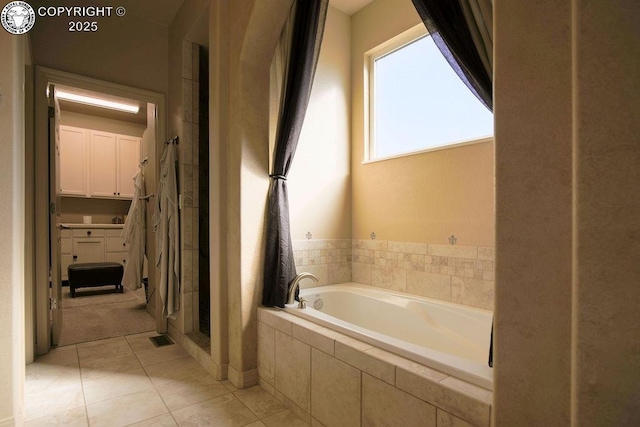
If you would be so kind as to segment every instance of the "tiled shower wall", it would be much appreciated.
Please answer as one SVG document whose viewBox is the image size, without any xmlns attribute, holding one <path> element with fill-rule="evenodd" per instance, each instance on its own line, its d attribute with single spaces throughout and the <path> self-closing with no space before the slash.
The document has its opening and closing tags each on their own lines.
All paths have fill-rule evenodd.
<svg viewBox="0 0 640 427">
<path fill-rule="evenodd" d="M 352 279 L 356 282 L 369 285 L 485 309 L 493 310 L 494 280 L 494 247 L 487 247 L 398 242 L 377 240 L 353 240 L 353 250 Z"/>
<path fill-rule="evenodd" d="M 198 196 L 199 176 L 198 172 L 199 110 L 199 51 L 198 46 L 188 41 L 183 41 L 182 50 L 182 120 L 181 124 L 182 132 L 178 131 L 180 138 L 178 149 L 179 157 L 179 192 L 182 198 L 182 206 L 180 211 L 181 261 L 181 276 L 180 281 L 182 294 L 180 320 L 175 326 L 179 332 L 185 334 L 197 329 L 198 321 L 198 303 L 199 269 L 198 265 L 199 203 Z"/>
<path fill-rule="evenodd" d="M 494 247 L 399 242 L 378 240 L 341 239 L 339 240 L 301 240 L 293 242 L 295 262 L 298 272 L 309 272 L 319 277 L 319 285 L 342 283 L 350 281 L 392 290 L 486 309 L 493 310 L 494 287 Z M 309 281 L 302 282 L 302 288 L 315 285 Z"/>
</svg>

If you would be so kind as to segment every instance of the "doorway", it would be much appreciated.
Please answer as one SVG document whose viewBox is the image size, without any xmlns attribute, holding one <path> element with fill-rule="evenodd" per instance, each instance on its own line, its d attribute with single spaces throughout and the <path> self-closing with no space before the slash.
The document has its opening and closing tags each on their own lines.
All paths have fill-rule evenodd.
<svg viewBox="0 0 640 427">
<path fill-rule="evenodd" d="M 126 323 L 136 324 L 146 317 L 146 330 L 164 331 L 166 327 L 156 314 L 159 294 L 154 292 L 155 268 L 145 268 L 149 286 L 145 296 L 145 290 L 114 292 L 115 286 L 78 289 L 73 299 L 69 287 L 62 287 L 64 279 L 68 285 L 67 266 L 80 262 L 110 262 L 125 268 L 128 261 L 128 248 L 122 237 L 123 224 L 134 197 L 133 175 L 141 170 L 146 180 L 144 187 L 147 195 L 155 193 L 157 148 L 164 140 L 165 99 L 163 95 L 37 66 L 35 91 L 36 131 L 34 176 L 37 183 L 50 182 L 49 186 L 36 184 L 36 236 L 50 236 L 36 240 L 35 329 L 36 333 L 35 354 L 45 354 L 52 346 L 110 337 L 119 332 L 113 328 L 117 305 L 128 305 L 133 316 Z M 125 112 L 88 104 L 87 98 L 136 107 L 136 112 Z M 146 233 L 147 259 L 155 259 L 154 239 Z M 153 203 L 141 202 L 149 205 L 146 214 L 147 223 L 151 222 Z M 83 327 L 89 331 L 74 338 L 71 332 Z"/>
</svg>

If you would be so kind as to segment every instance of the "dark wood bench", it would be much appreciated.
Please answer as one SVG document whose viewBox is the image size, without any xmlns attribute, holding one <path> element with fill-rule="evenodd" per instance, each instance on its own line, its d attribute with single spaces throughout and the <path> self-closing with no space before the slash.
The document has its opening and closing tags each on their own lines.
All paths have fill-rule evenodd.
<svg viewBox="0 0 640 427">
<path fill-rule="evenodd" d="M 104 262 L 98 263 L 85 263 L 73 264 L 68 267 L 68 279 L 71 295 L 75 299 L 76 289 L 79 288 L 114 285 L 116 291 L 123 292 L 122 281 L 124 269 L 120 263 Z"/>
</svg>

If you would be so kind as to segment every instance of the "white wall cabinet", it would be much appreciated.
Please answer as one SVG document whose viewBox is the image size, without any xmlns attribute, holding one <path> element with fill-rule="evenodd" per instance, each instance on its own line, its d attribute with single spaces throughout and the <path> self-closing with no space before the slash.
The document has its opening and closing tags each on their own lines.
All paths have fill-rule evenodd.
<svg viewBox="0 0 640 427">
<path fill-rule="evenodd" d="M 76 196 L 123 199 L 132 199 L 134 192 L 133 177 L 137 172 L 141 154 L 141 138 L 61 125 L 61 194 L 69 196 Z"/>
<path fill-rule="evenodd" d="M 61 126 L 60 131 L 60 174 L 61 194 L 84 196 L 88 193 L 87 184 L 87 145 L 86 143 L 88 131 L 84 129 Z"/>
<path fill-rule="evenodd" d="M 120 197 L 132 198 L 134 194 L 134 177 L 138 171 L 140 160 L 140 155 L 141 147 L 140 138 L 118 135 L 117 140 L 117 195 Z"/>
<path fill-rule="evenodd" d="M 90 195 L 100 197 L 117 197 L 117 159 L 116 155 L 117 147 L 116 135 L 102 132 L 90 131 L 90 151 L 91 155 L 90 190 Z"/>
</svg>

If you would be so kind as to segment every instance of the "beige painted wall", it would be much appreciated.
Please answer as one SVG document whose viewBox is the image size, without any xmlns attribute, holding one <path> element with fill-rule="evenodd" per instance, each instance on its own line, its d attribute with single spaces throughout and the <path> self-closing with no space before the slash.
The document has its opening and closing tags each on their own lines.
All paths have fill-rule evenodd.
<svg viewBox="0 0 640 427">
<path fill-rule="evenodd" d="M 92 33 L 68 32 L 68 18 L 38 17 L 36 24 L 30 33 L 33 43 L 35 64 L 90 77 L 166 94 L 168 85 L 168 71 L 169 67 L 167 53 L 168 32 L 166 27 L 127 13 L 124 17 L 107 17 L 97 19 L 99 30 Z M 61 0 L 56 2 L 55 6 L 78 6 L 73 0 Z M 30 3 L 34 8 L 51 3 L 42 0 L 37 0 Z"/>
<path fill-rule="evenodd" d="M 460 245 L 494 246 L 494 182 L 493 143 L 488 142 L 436 151 L 363 165 L 365 126 L 364 91 L 365 82 L 363 72 L 365 52 L 420 23 L 420 18 L 410 0 L 376 0 L 352 16 L 352 122 L 353 238 L 368 239 L 371 232 L 375 232 L 379 240 L 448 244 L 448 236 L 455 234 Z"/>
<path fill-rule="evenodd" d="M 60 115 L 60 124 L 76 127 L 120 134 L 138 137 L 142 137 L 146 127 L 145 125 L 126 121 L 112 119 L 63 110 Z"/>
<path fill-rule="evenodd" d="M 574 207 L 573 294 L 574 302 L 572 362 L 572 425 L 636 425 L 640 417 L 640 141 L 640 38 L 638 34 L 640 11 L 640 3 L 634 0 L 619 0 L 611 2 L 593 2 L 586 0 L 574 0 L 573 67 L 573 101 Z"/>
<path fill-rule="evenodd" d="M 35 190 L 36 181 L 34 171 L 35 167 L 35 96 L 35 71 L 32 60 L 30 41 L 27 38 L 25 58 L 27 65 L 25 69 L 25 169 L 25 282 L 25 352 L 27 364 L 33 362 L 35 355 L 35 294 L 34 290 L 35 276 Z"/>
<path fill-rule="evenodd" d="M 209 9 L 209 29 L 208 33 L 209 59 L 209 171 L 210 204 L 209 215 L 210 261 L 210 298 L 211 355 L 214 362 L 225 370 L 228 364 L 228 334 L 227 235 L 227 152 L 228 100 L 227 96 L 228 86 L 228 55 L 229 21 L 228 2 L 224 0 L 212 0 Z"/>
<path fill-rule="evenodd" d="M 276 44 L 291 4 L 291 0 L 249 0 L 241 2 L 229 2 L 229 29 L 228 108 L 229 120 L 227 150 L 227 231 L 229 335 L 229 379 L 237 386 L 246 387 L 257 383 L 257 312 L 263 281 L 263 236 L 266 201 L 269 185 L 268 171 L 269 157 L 269 74 L 271 61 Z"/>
<path fill-rule="evenodd" d="M 350 118 L 351 96 L 351 54 L 350 50 L 351 20 L 349 16 L 330 6 L 328 11 L 323 40 L 312 92 L 296 153 L 287 183 L 289 192 L 289 201 L 292 239 L 297 240 L 305 239 L 305 234 L 310 231 L 315 239 L 338 239 L 351 238 L 351 191 L 350 168 Z"/>
<path fill-rule="evenodd" d="M 24 168 L 25 158 L 25 67 L 27 62 L 25 56 L 26 36 L 15 36 L 3 31 L 0 34 L 0 51 L 4 54 L 0 66 L 0 128 L 3 132 L 2 145 L 2 156 L 0 156 L 0 198 L 3 202 L 0 206 L 0 233 L 3 237 L 3 243 L 0 247 L 0 289 L 2 293 L 0 300 L 0 426 L 22 425 L 24 417 L 25 341 L 25 309 L 25 293 L 24 289 L 25 277 L 25 247 L 24 243 L 25 229 L 25 202 L 24 198 L 25 186 Z"/>
<path fill-rule="evenodd" d="M 130 200 L 116 200 L 89 198 L 67 197 L 62 197 L 61 209 L 62 213 L 61 219 L 63 223 L 83 223 L 83 216 L 88 215 L 92 216 L 92 223 L 97 224 L 111 224 L 114 217 L 127 214 L 131 204 Z"/>
<path fill-rule="evenodd" d="M 147 306 L 147 312 L 156 318 L 156 323 L 157 327 L 161 323 L 160 316 L 156 316 L 156 306 L 159 299 L 155 293 L 158 271 L 155 267 L 156 253 L 156 237 L 152 231 L 153 218 L 156 204 L 153 198 L 147 202 L 145 214 L 146 218 L 147 229 L 146 238 L 146 256 L 147 260 L 152 262 L 147 269 L 148 281 L 148 296 L 154 296 L 148 299 Z M 148 157 L 148 164 L 144 166 L 145 190 L 146 195 L 156 194 L 156 188 L 157 182 L 155 166 L 158 164 L 155 159 L 157 154 L 156 145 L 157 130 L 155 125 L 151 125 L 157 123 L 153 104 L 147 102 L 147 122 L 149 125 L 145 130 L 142 136 L 142 158 Z"/>
<path fill-rule="evenodd" d="M 639 221 L 640 146 L 638 142 L 638 91 L 628 89 L 638 86 L 640 41 L 636 31 L 640 5 L 633 0 L 604 4 L 575 0 L 570 4 L 547 1 L 514 0 L 494 3 L 494 101 L 496 117 L 496 186 L 497 208 L 495 353 L 493 421 L 495 425 L 520 425 L 525 419 L 530 426 L 567 425 L 635 425 L 640 415 L 640 363 L 638 347 L 640 320 L 638 313 L 640 264 Z"/>
<path fill-rule="evenodd" d="M 520 0 L 495 4 L 494 102 L 496 153 L 496 273 L 494 399 L 493 415 L 496 425 L 516 425 L 526 419 L 533 425 L 569 425 L 571 313 L 571 101 L 571 7 L 551 0 L 534 2 Z"/>
</svg>

